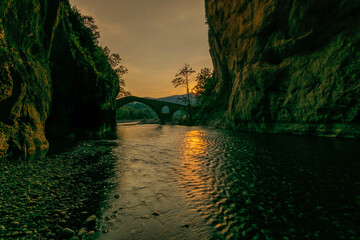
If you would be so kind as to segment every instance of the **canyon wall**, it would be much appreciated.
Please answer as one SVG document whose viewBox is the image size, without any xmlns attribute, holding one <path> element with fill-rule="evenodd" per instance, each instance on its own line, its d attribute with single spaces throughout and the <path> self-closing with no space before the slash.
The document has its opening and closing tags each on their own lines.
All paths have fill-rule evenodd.
<svg viewBox="0 0 360 240">
<path fill-rule="evenodd" d="M 0 5 L 0 159 L 7 157 L 26 157 L 37 152 L 46 152 L 49 146 L 47 136 L 54 134 L 71 134 L 82 131 L 105 131 L 113 127 L 115 123 L 115 100 L 118 90 L 118 83 L 116 75 L 104 73 L 104 64 L 109 68 L 106 57 L 99 59 L 98 54 L 99 49 L 86 42 L 75 28 L 79 24 L 71 20 L 73 13 L 67 0 L 31 0 L 27 1 L 1 0 Z"/>
<path fill-rule="evenodd" d="M 217 84 L 213 92 L 213 98 L 222 101 L 223 112 L 213 119 L 211 124 L 221 127 L 266 132 L 334 136 L 360 138 L 360 14 L 360 2 L 348 0 L 307 0 L 303 1 L 295 0 L 290 1 L 280 0 L 205 0 L 206 12 L 209 29 L 210 52 L 213 60 L 215 77 Z"/>
</svg>

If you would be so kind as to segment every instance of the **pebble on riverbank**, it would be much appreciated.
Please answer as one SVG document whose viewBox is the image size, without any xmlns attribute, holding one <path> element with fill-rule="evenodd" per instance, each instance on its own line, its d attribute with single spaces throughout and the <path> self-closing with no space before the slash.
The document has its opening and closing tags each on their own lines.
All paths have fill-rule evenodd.
<svg viewBox="0 0 360 240">
<path fill-rule="evenodd" d="M 60 233 L 60 237 L 66 239 L 72 238 L 75 234 L 74 230 L 68 228 L 64 228 Z"/>
<path fill-rule="evenodd" d="M 108 142 L 96 141 L 88 141 L 79 144 L 74 148 L 62 154 L 50 156 L 42 160 L 32 161 L 4 161 L 0 162 L 1 173 L 0 178 L 0 239 L 55 239 L 63 234 L 70 238 L 77 236 L 78 238 L 95 233 L 96 215 L 103 197 L 108 188 L 108 179 L 112 176 L 114 160 L 109 153 L 112 147 Z M 85 230 L 84 226 L 90 228 Z M 81 229 L 76 231 L 71 229 Z"/>
<path fill-rule="evenodd" d="M 91 228 L 91 229 L 95 227 L 96 225 L 97 220 L 96 215 L 91 215 L 93 216 L 88 217 L 83 224 L 83 226 Z"/>
<path fill-rule="evenodd" d="M 155 216 L 160 216 L 160 213 L 158 212 L 153 212 L 152 215 Z"/>
</svg>

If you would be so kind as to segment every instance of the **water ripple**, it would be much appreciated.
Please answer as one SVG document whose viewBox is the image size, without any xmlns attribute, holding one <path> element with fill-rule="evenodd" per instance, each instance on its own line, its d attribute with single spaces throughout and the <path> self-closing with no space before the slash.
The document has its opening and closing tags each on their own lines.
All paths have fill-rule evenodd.
<svg viewBox="0 0 360 240">
<path fill-rule="evenodd" d="M 104 210 L 102 224 L 109 232 L 100 236 L 100 239 L 168 239 L 173 237 L 179 239 L 360 239 L 358 224 L 360 220 L 360 167 L 358 142 L 345 140 L 288 136 L 242 134 L 226 131 L 191 127 L 171 126 L 134 126 L 119 127 L 119 147 L 114 152 L 118 158 L 118 185 L 110 195 L 108 205 Z M 115 209 L 121 209 L 122 214 L 116 214 L 116 223 L 107 221 Z M 110 197 L 115 194 L 120 194 L 119 200 Z"/>
</svg>

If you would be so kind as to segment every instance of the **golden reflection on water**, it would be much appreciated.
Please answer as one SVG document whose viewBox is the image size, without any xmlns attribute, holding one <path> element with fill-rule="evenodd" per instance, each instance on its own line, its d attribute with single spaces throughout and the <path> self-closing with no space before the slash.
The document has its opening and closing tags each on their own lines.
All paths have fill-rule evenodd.
<svg viewBox="0 0 360 240">
<path fill-rule="evenodd" d="M 181 159 L 181 177 L 180 182 L 187 195 L 191 201 L 202 202 L 210 197 L 211 183 L 209 180 L 208 174 L 205 171 L 203 162 L 204 158 L 207 154 L 207 150 L 208 146 L 204 138 L 206 134 L 205 131 L 197 130 L 187 132 L 182 145 L 182 151 L 183 155 Z"/>
<path fill-rule="evenodd" d="M 195 131 L 190 131 L 186 133 L 186 135 L 184 139 L 184 143 L 183 145 L 184 149 L 184 153 L 187 155 L 195 155 L 203 153 L 206 149 L 206 144 L 203 138 L 205 134 L 205 132 L 201 130 L 193 130 Z"/>
</svg>

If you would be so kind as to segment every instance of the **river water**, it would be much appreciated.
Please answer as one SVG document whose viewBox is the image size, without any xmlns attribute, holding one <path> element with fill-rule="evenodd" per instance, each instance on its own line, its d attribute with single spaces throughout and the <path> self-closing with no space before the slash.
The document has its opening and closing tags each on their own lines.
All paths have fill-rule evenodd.
<svg viewBox="0 0 360 240">
<path fill-rule="evenodd" d="M 148 125 L 119 125 L 117 134 L 116 145 L 111 152 L 117 157 L 116 174 L 113 180 L 114 185 L 104 206 L 100 222 L 101 230 L 100 239 L 276 239 L 360 239 L 360 145 L 358 141 L 352 140 L 297 136 L 241 133 L 200 127 Z"/>
</svg>

